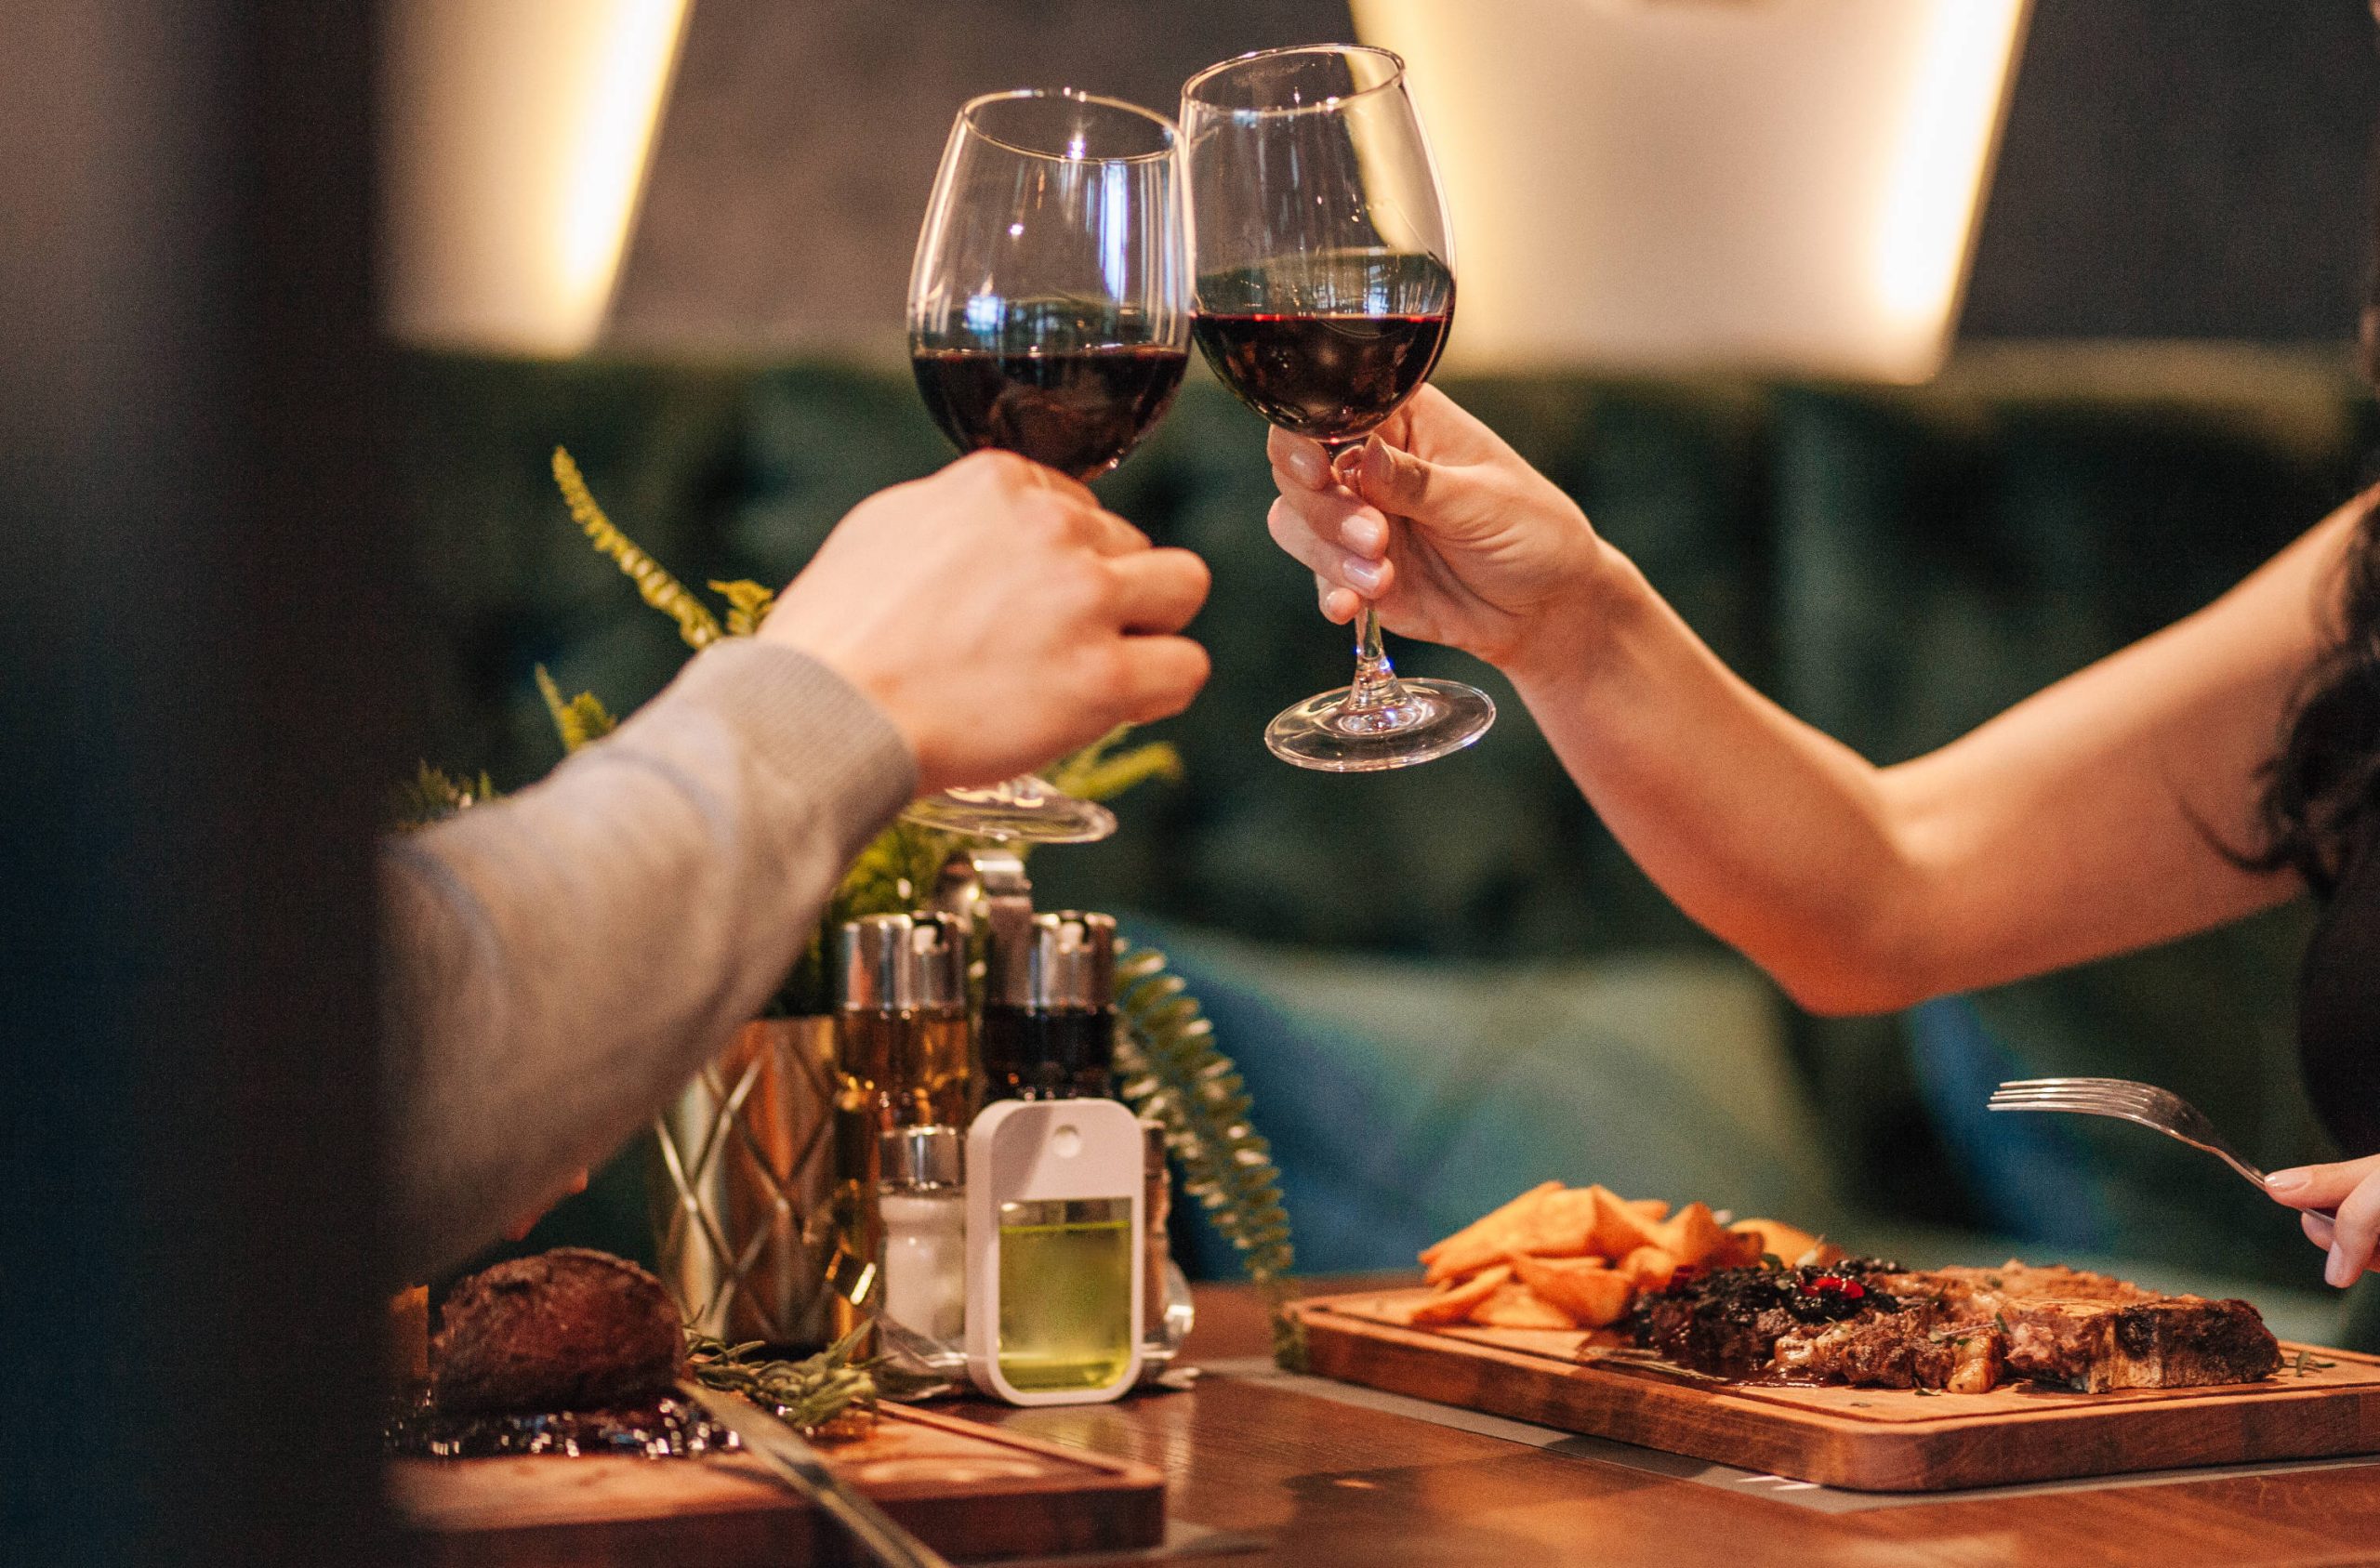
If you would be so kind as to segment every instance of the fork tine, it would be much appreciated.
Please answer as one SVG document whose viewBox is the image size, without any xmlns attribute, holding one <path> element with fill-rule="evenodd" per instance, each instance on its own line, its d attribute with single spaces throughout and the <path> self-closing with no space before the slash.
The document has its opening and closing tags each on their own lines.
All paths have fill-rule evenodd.
<svg viewBox="0 0 2380 1568">
<path fill-rule="evenodd" d="M 2170 1095 L 2161 1095 L 2149 1089 L 2100 1089 L 2096 1087 L 2061 1087 L 2061 1089 L 1992 1089 L 1992 1100 L 2097 1100 L 2113 1104 L 2178 1104 Z"/>
<path fill-rule="evenodd" d="M 2044 1091 L 2020 1094 L 1999 1093 L 1990 1097 L 1993 1103 L 2020 1104 L 2081 1104 L 2148 1107 L 2157 1105 L 2156 1101 L 2141 1097 L 2110 1095 L 2090 1092 Z"/>
</svg>

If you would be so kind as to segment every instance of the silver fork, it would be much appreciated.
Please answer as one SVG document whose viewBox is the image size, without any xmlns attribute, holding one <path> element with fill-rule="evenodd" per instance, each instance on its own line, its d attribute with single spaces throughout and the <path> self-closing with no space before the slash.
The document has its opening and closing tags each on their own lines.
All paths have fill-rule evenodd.
<svg viewBox="0 0 2380 1568">
<path fill-rule="evenodd" d="M 2267 1191 L 2266 1174 L 2232 1149 L 2204 1114 L 2172 1091 L 2136 1081 L 2092 1077 L 2055 1077 L 2003 1082 L 1987 1101 L 1990 1111 L 2057 1112 L 2098 1115 L 2127 1121 L 2163 1133 L 2219 1158 L 2261 1192 Z"/>
</svg>

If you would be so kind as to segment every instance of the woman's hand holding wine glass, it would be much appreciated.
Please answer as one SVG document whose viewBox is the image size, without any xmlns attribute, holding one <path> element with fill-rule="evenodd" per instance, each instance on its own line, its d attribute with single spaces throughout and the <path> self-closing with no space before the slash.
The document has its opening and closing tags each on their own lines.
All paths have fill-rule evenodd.
<svg viewBox="0 0 2380 1568">
<path fill-rule="evenodd" d="M 1315 573 L 1323 614 L 1344 624 L 1368 601 L 1388 631 L 1464 650 L 1510 674 L 1540 649 L 1575 643 L 1545 635 L 1548 625 L 1563 616 L 1593 613 L 1596 586 L 1619 564 L 1618 555 L 1599 539 L 1577 504 L 1527 463 L 1488 428 L 1435 388 L 1424 388 L 1335 464 L 1322 443 L 1276 428 L 1267 447 L 1279 496 L 1269 513 L 1270 532 L 1281 547 Z"/>
<path fill-rule="evenodd" d="M 1191 197 L 1196 340 L 1220 380 L 1276 428 L 1336 451 L 1350 447 L 1390 418 L 1424 383 L 1448 341 L 1456 296 L 1449 224 L 1425 138 L 1406 89 L 1402 61 L 1387 51 L 1344 45 L 1263 51 L 1208 69 L 1185 83 L 1183 102 L 1184 164 Z M 1266 744 L 1286 762 L 1327 771 L 1375 771 L 1426 762 L 1473 744 L 1491 726 L 1496 709 L 1487 694 L 1459 681 L 1399 679 L 1385 654 L 1375 613 L 1357 606 L 1356 672 L 1350 686 L 1294 704 L 1267 726 Z M 1359 594 L 1380 587 L 1355 563 L 1346 581 Z"/>
</svg>

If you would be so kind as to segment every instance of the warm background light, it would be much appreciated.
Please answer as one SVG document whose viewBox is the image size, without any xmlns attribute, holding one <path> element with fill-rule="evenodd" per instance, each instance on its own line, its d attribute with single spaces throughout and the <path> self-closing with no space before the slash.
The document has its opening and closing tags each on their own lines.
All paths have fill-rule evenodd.
<svg viewBox="0 0 2380 1568">
<path fill-rule="evenodd" d="M 2030 0 L 1353 0 L 1360 36 L 1401 52 L 1439 156 L 1456 222 L 1461 296 L 1450 358 L 1472 369 L 1728 366 L 1910 381 L 1931 376 L 1946 355 Z"/>
<path fill-rule="evenodd" d="M 386 0 L 385 165 L 390 323 L 408 341 L 559 356 L 586 349 L 602 332 L 689 7 L 689 0 Z"/>
</svg>

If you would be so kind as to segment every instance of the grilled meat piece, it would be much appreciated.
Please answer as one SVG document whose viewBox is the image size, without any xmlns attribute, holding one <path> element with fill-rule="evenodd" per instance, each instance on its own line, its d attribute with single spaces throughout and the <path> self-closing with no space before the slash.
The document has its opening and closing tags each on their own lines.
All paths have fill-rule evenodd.
<svg viewBox="0 0 2380 1568">
<path fill-rule="evenodd" d="M 1939 1389 L 1963 1393 L 1988 1391 L 2000 1379 L 2004 1341 L 1995 1325 L 1952 1323 L 1939 1302 L 1904 1298 L 1903 1311 L 1890 1314 L 1869 1312 L 1818 1328 L 1800 1328 L 1778 1338 L 1774 1349 L 1775 1368 L 1793 1377 L 1871 1387 Z"/>
<path fill-rule="evenodd" d="M 1745 1377 L 1771 1368 L 1779 1341 L 1788 1336 L 1856 1318 L 1892 1319 L 1903 1311 L 1899 1298 L 1870 1282 L 1898 1272 L 1898 1265 L 1853 1258 L 1831 1265 L 1781 1270 L 1764 1267 L 1733 1268 L 1680 1277 L 1664 1289 L 1641 1295 L 1629 1321 L 1634 1341 L 1684 1366 L 1715 1376 Z"/>
<path fill-rule="evenodd" d="M 1631 1322 L 1637 1342 L 1690 1369 L 1737 1378 L 1767 1373 L 1864 1386 L 1986 1391 L 2006 1373 L 2096 1392 L 2118 1389 L 2188 1387 L 2259 1380 L 2279 1365 L 2279 1345 L 2248 1302 L 2163 1296 L 2108 1276 L 2056 1267 L 1906 1271 L 1893 1264 L 1856 1259 L 1824 1268 L 1721 1270 L 1642 1297 Z"/>
<path fill-rule="evenodd" d="M 582 1248 L 562 1248 L 496 1265 L 461 1282 L 448 1297 L 430 1351 L 432 1403 L 447 1414 L 580 1411 L 639 1404 L 669 1391 L 686 1365 L 681 1319 L 657 1278 L 633 1264 L 606 1253 Z"/>
<path fill-rule="evenodd" d="M 1962 1321 L 1991 1324 L 2005 1333 L 2007 1367 L 2013 1374 L 2096 1392 L 2121 1389 L 2193 1387 L 2255 1381 L 2270 1375 L 2280 1364 L 2279 1343 L 2249 1302 L 2164 1296 L 2109 1276 L 2059 1267 L 2033 1267 L 2012 1261 L 1999 1269 L 1951 1268 L 1897 1277 L 1888 1288 L 1931 1288 Z"/>
</svg>

